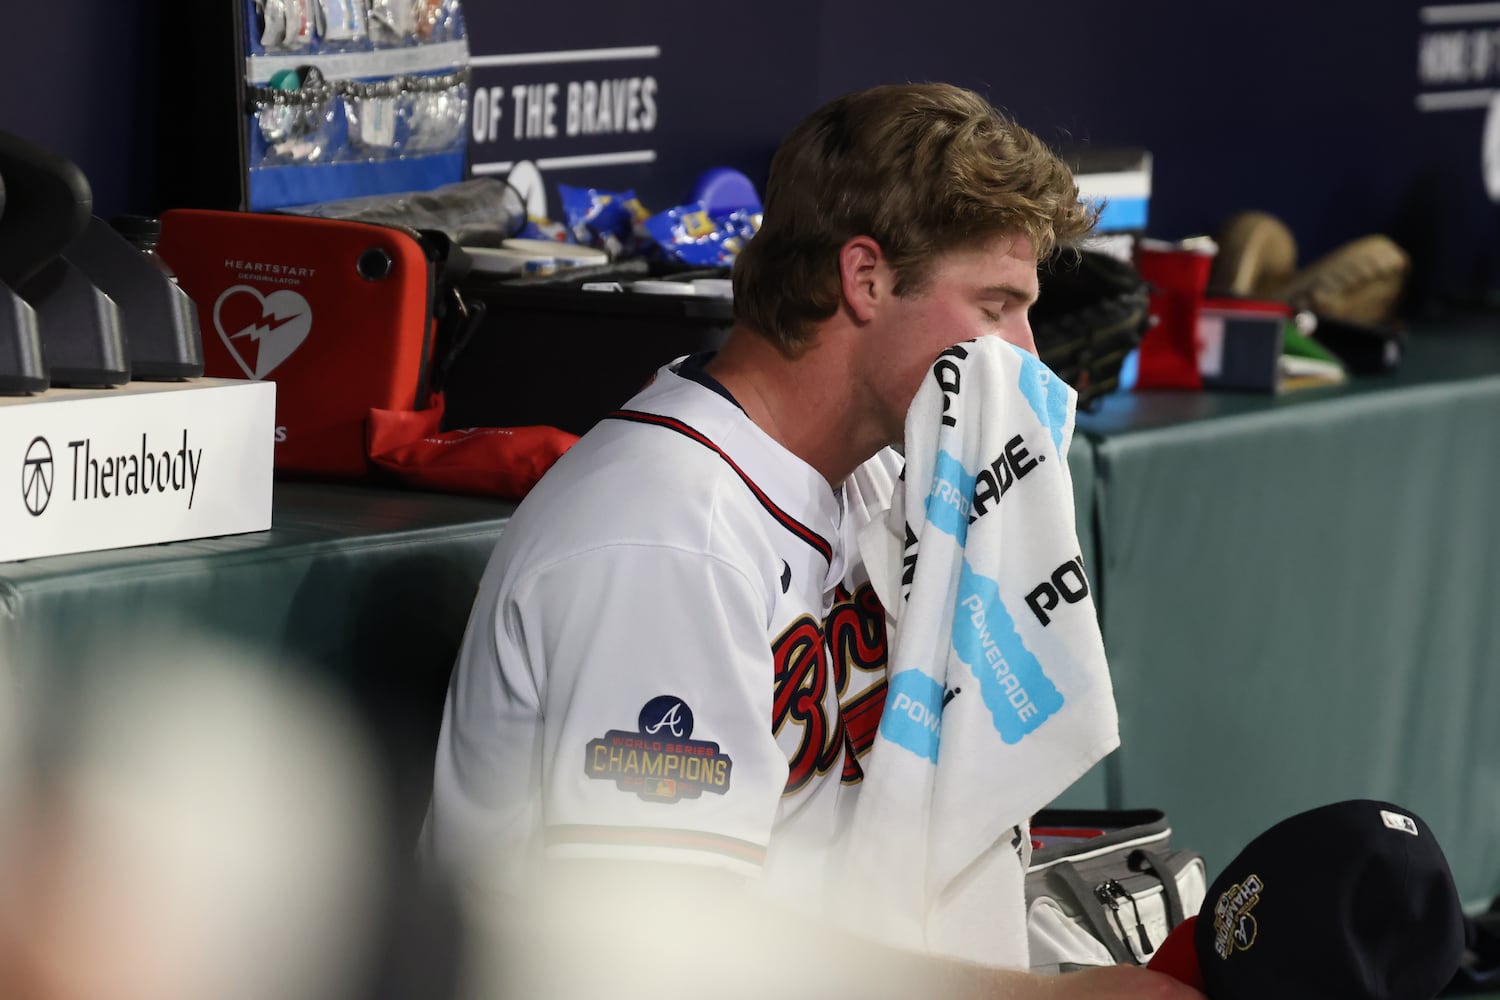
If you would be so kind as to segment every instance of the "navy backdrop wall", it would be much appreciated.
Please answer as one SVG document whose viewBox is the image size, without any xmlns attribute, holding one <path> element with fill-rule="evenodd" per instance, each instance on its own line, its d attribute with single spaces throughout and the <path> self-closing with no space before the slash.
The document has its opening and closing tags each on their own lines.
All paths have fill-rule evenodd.
<svg viewBox="0 0 1500 1000">
<path fill-rule="evenodd" d="M 648 5 L 590 0 L 545 4 L 471 0 L 467 7 L 475 68 L 470 154 L 478 172 L 500 172 L 519 159 L 537 161 L 548 181 L 636 189 L 653 209 L 684 199 L 702 169 L 727 163 L 761 181 L 778 136 L 820 100 L 856 86 L 908 79 L 945 79 L 978 89 L 1051 141 L 1147 147 L 1155 157 L 1150 232 L 1168 239 L 1212 230 L 1235 208 L 1260 207 L 1287 219 L 1307 259 L 1363 232 L 1387 231 L 1415 253 L 1420 290 L 1444 298 L 1474 298 L 1497 286 L 1496 212 L 1486 191 L 1482 151 L 1491 100 L 1500 79 L 1500 3 L 1425 5 L 1409 0 L 1283 0 L 1215 5 L 1179 0 L 1056 0 L 1050 3 L 911 3 L 894 0 L 767 0 L 731 6 L 667 0 Z M 192 116 L 211 109 L 234 61 L 229 40 L 206 31 L 194 56 L 161 19 L 168 10 L 159 0 L 52 0 L 45 17 L 0 35 L 0 125 L 73 156 L 91 178 L 100 215 L 222 200 L 234 190 L 232 132 Z"/>
<path fill-rule="evenodd" d="M 150 210 L 156 198 L 157 91 L 161 80 L 158 27 L 160 0 L 52 0 L 35 8 L 9 4 L 12 15 L 0 32 L 0 127 L 71 158 L 83 168 L 94 191 L 96 207 L 108 213 Z M 191 94 L 191 85 L 185 82 L 184 94 Z"/>
</svg>

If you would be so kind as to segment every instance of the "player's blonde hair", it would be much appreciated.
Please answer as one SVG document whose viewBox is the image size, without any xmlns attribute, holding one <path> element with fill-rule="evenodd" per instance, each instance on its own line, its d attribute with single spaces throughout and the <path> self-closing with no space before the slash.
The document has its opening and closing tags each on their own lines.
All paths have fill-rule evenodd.
<svg viewBox="0 0 1500 1000">
<path fill-rule="evenodd" d="M 938 254 L 1005 235 L 1025 235 L 1041 260 L 1057 245 L 1071 245 L 1092 229 L 1098 211 L 1080 201 L 1071 171 L 1041 140 L 970 91 L 951 85 L 930 83 L 881 86 L 839 97 L 819 109 L 788 133 L 772 160 L 761 230 L 741 251 L 733 271 L 735 318 L 795 356 L 808 346 L 816 323 L 834 314 L 842 295 L 837 251 L 852 237 L 866 235 L 877 241 L 896 274 L 896 295 L 920 291 Z"/>
</svg>

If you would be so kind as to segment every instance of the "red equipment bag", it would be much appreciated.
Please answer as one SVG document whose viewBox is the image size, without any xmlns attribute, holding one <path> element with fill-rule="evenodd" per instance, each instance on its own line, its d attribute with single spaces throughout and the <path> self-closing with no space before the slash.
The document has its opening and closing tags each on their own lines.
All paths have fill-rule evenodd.
<svg viewBox="0 0 1500 1000">
<path fill-rule="evenodd" d="M 437 395 L 429 409 L 418 411 L 370 410 L 368 425 L 368 455 L 386 479 L 409 487 L 451 493 L 482 495 L 517 501 L 524 497 L 561 455 L 579 439 L 577 435 L 551 426 L 489 427 L 441 430 L 444 411 L 442 395 Z"/>
<path fill-rule="evenodd" d="M 435 250 L 414 231 L 357 222 L 272 214 L 180 209 L 163 212 L 158 253 L 197 306 L 202 319 L 205 375 L 273 381 L 277 384 L 275 467 L 280 471 L 340 478 L 365 478 L 372 472 L 366 451 L 366 422 L 371 410 L 421 410 L 429 401 L 438 273 Z"/>
</svg>

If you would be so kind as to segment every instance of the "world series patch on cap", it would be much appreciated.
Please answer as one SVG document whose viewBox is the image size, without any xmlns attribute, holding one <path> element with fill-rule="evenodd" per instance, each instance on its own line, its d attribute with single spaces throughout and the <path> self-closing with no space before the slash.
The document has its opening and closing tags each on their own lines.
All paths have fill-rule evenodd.
<svg viewBox="0 0 1500 1000">
<path fill-rule="evenodd" d="M 1465 931 L 1461 903 L 1443 851 L 1427 825 L 1408 809 L 1382 801 L 1348 800 L 1313 809 L 1281 821 L 1251 841 L 1211 884 L 1200 913 L 1176 928 L 1149 965 L 1202 989 L 1211 1000 L 1257 1000 L 1264 997 L 1354 1000 L 1429 1000 L 1453 978 L 1463 954 Z"/>
</svg>

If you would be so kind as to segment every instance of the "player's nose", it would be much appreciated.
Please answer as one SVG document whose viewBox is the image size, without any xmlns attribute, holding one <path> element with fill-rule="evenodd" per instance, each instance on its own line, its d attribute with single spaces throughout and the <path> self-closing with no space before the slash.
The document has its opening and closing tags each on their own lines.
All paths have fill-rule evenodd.
<svg viewBox="0 0 1500 1000">
<path fill-rule="evenodd" d="M 1028 314 L 1023 313 L 1013 322 L 1001 329 L 1000 336 L 1008 342 L 1034 355 L 1038 354 Z"/>
</svg>

